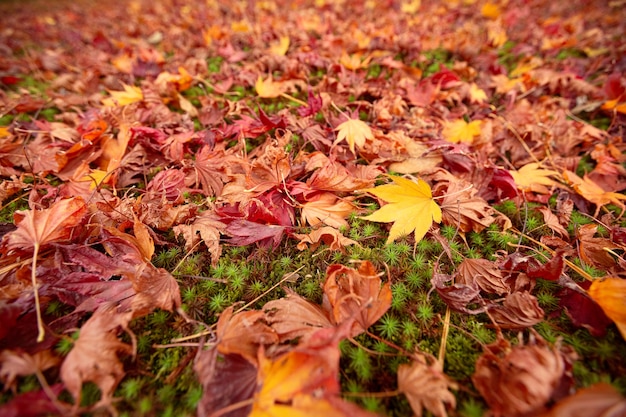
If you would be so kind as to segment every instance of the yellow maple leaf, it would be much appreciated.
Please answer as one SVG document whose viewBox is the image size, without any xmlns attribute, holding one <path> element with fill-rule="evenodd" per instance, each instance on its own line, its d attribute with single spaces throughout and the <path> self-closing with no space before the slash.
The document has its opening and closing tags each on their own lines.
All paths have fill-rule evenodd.
<svg viewBox="0 0 626 417">
<path fill-rule="evenodd" d="M 519 189 L 523 191 L 529 191 L 544 194 L 550 194 L 551 192 L 547 187 L 553 186 L 557 184 L 551 177 L 552 176 L 558 175 L 558 172 L 541 168 L 540 163 L 530 163 L 525 165 L 517 171 L 509 171 Z"/>
<path fill-rule="evenodd" d="M 614 277 L 608 277 L 604 279 L 593 280 L 588 292 L 592 299 L 598 303 L 609 318 L 614 321 L 624 339 L 626 340 L 626 280 Z"/>
<path fill-rule="evenodd" d="M 427 183 L 422 180 L 416 182 L 400 177 L 392 176 L 393 184 L 388 184 L 364 190 L 389 203 L 362 219 L 378 222 L 393 222 L 386 245 L 403 236 L 414 231 L 416 243 L 422 239 L 434 221 L 440 223 L 442 218 L 442 210 L 433 199 L 431 189 Z"/>
<path fill-rule="evenodd" d="M 499 5 L 494 3 L 488 2 L 483 5 L 481 9 L 481 13 L 483 17 L 490 19 L 496 19 L 500 16 L 502 12 L 500 7 Z"/>
<path fill-rule="evenodd" d="M 255 84 L 255 89 L 259 97 L 266 98 L 274 98 L 280 96 L 283 92 L 283 87 L 281 83 L 273 81 L 271 74 L 267 79 L 263 80 L 263 77 L 259 76 Z"/>
<path fill-rule="evenodd" d="M 462 119 L 449 122 L 445 122 L 442 134 L 445 140 L 454 143 L 472 143 L 475 136 L 479 136 L 481 133 L 481 129 L 482 121 L 478 120 L 469 123 Z"/>
<path fill-rule="evenodd" d="M 334 145 L 344 140 L 347 142 L 352 153 L 355 154 L 355 145 L 362 147 L 365 143 L 366 139 L 373 139 L 374 137 L 372 130 L 367 124 L 360 120 L 356 119 L 350 119 L 342 123 L 334 130 L 338 131 L 337 138 L 334 143 Z"/>
<path fill-rule="evenodd" d="M 401 6 L 401 10 L 403 13 L 410 14 L 414 14 L 418 12 L 421 6 L 421 0 L 410 0 L 403 2 Z"/>
<path fill-rule="evenodd" d="M 346 68 L 350 70 L 354 71 L 358 69 L 367 68 L 372 58 L 370 57 L 363 58 L 361 53 L 357 53 L 350 55 L 344 52 L 340 58 L 340 64 Z"/>
<path fill-rule="evenodd" d="M 470 86 L 469 90 L 469 94 L 470 102 L 475 103 L 481 103 L 487 101 L 487 96 L 484 90 L 479 87 L 474 83 L 471 83 Z"/>
<path fill-rule="evenodd" d="M 110 91 L 111 97 L 103 99 L 102 102 L 106 107 L 120 107 L 137 102 L 142 101 L 143 99 L 143 94 L 141 88 L 124 84 L 123 83 L 124 91 Z"/>
<path fill-rule="evenodd" d="M 269 52 L 274 55 L 281 56 L 285 56 L 288 50 L 290 44 L 290 40 L 289 36 L 281 36 L 279 40 L 271 44 L 269 48 Z"/>
</svg>

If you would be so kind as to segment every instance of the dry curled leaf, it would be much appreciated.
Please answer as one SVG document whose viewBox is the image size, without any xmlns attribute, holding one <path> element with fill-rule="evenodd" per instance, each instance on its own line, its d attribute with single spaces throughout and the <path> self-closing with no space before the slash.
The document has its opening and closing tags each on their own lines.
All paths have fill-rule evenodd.
<svg viewBox="0 0 626 417">
<path fill-rule="evenodd" d="M 544 319 L 544 311 L 539 305 L 536 297 L 528 292 L 516 291 L 506 296 L 501 306 L 497 305 L 489 309 L 491 315 L 495 321 L 501 328 L 510 329 L 520 329 L 530 327 L 540 322 Z"/>
<path fill-rule="evenodd" d="M 446 408 L 456 408 L 456 400 L 454 394 L 448 390 L 451 388 L 456 388 L 456 385 L 449 380 L 443 372 L 443 367 L 436 358 L 430 358 L 432 364 L 428 365 L 426 357 L 421 354 L 414 354 L 412 363 L 400 365 L 397 372 L 398 384 L 398 389 L 407 397 L 415 416 L 422 417 L 424 408 L 437 417 L 447 417 Z"/>
<path fill-rule="evenodd" d="M 321 243 L 325 244 L 333 251 L 337 250 L 345 252 L 345 246 L 356 244 L 357 246 L 359 243 L 342 235 L 340 231 L 334 228 L 327 226 L 315 230 L 307 234 L 294 234 L 293 236 L 301 241 L 296 245 L 299 250 L 307 250 L 307 244 L 309 244 L 308 248 L 312 251 L 315 251 Z"/>
<path fill-rule="evenodd" d="M 483 291 L 489 293 L 501 295 L 510 291 L 510 289 L 503 280 L 502 271 L 491 261 L 484 259 L 479 259 L 467 258 L 457 267 L 457 277 L 456 281 L 461 284 L 470 285 L 475 285 Z"/>
<path fill-rule="evenodd" d="M 324 286 L 324 292 L 322 308 L 327 311 L 333 323 L 338 324 L 355 317 L 349 336 L 353 337 L 364 332 L 386 312 L 391 305 L 392 294 L 389 282 L 383 284 L 373 265 L 368 261 L 363 261 L 357 270 L 336 264 L 329 266 L 326 272 L 327 277 Z"/>
<path fill-rule="evenodd" d="M 476 368 L 472 378 L 474 384 L 489 406 L 492 414 L 496 416 L 509 417 L 531 415 L 535 414 L 554 396 L 557 389 L 566 389 L 567 385 L 571 385 L 571 361 L 573 357 L 560 351 L 558 346 L 550 346 L 539 336 L 533 333 L 528 344 L 511 347 L 506 340 L 500 339 L 493 344 L 487 346 L 485 351 L 476 363 Z"/>
</svg>

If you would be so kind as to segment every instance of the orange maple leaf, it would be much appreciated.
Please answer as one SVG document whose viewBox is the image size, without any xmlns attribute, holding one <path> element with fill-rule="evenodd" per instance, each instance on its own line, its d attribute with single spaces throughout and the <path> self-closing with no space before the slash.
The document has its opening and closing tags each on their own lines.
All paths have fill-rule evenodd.
<svg viewBox="0 0 626 417">
<path fill-rule="evenodd" d="M 342 123 L 334 130 L 338 131 L 337 138 L 334 143 L 334 145 L 344 140 L 347 142 L 352 153 L 355 154 L 355 145 L 361 147 L 365 145 L 366 139 L 373 139 L 374 137 L 372 130 L 365 122 L 357 119 L 350 119 Z"/>
<path fill-rule="evenodd" d="M 587 200 L 597 205 L 594 217 L 597 217 L 602 206 L 612 203 L 621 208 L 622 210 L 619 216 L 620 218 L 626 210 L 626 205 L 621 200 L 626 200 L 626 195 L 623 194 L 605 190 L 598 185 L 590 178 L 586 174 L 582 179 L 577 175 L 570 171 L 565 170 L 563 173 L 563 177 L 568 184 L 580 195 Z"/>
<path fill-rule="evenodd" d="M 605 313 L 610 319 L 614 321 L 624 339 L 626 340 L 626 279 L 614 277 L 608 277 L 604 279 L 593 280 L 588 292 L 592 299 L 596 301 L 602 308 Z"/>
<path fill-rule="evenodd" d="M 364 190 L 390 203 L 362 219 L 378 222 L 393 222 L 386 245 L 403 236 L 414 231 L 416 243 L 422 239 L 434 221 L 440 223 L 442 218 L 442 210 L 433 199 L 431 189 L 427 183 L 422 180 L 416 182 L 400 177 L 392 176 L 393 184 L 388 184 Z"/>
<path fill-rule="evenodd" d="M 325 192 L 315 196 L 315 197 L 303 204 L 301 212 L 302 220 L 307 222 L 313 227 L 317 227 L 323 224 L 333 227 L 338 228 L 342 226 L 349 227 L 349 223 L 344 219 L 355 210 L 355 206 L 351 203 L 349 199 L 340 199 L 334 194 L 329 192 Z"/>
</svg>

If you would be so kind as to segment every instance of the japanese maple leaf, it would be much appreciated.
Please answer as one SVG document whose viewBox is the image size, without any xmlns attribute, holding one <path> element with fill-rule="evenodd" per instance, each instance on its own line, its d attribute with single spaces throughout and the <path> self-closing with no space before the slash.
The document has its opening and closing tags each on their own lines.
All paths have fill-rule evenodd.
<svg viewBox="0 0 626 417">
<path fill-rule="evenodd" d="M 598 303 L 609 318 L 614 321 L 622 336 L 626 341 L 626 279 L 614 277 L 608 277 L 604 279 L 594 280 L 589 289 L 588 292 L 592 299 Z"/>
<path fill-rule="evenodd" d="M 124 91 L 110 91 L 111 97 L 103 99 L 102 102 L 106 107 L 113 107 L 118 106 L 120 107 L 137 102 L 142 101 L 144 97 L 141 88 L 124 84 Z"/>
<path fill-rule="evenodd" d="M 363 147 L 367 139 L 373 139 L 374 137 L 372 130 L 365 122 L 357 119 L 349 119 L 338 126 L 335 130 L 338 131 L 337 138 L 334 143 L 334 145 L 344 140 L 347 142 L 352 153 L 355 154 L 355 145 Z"/>
<path fill-rule="evenodd" d="M 597 217 L 602 206 L 612 203 L 621 208 L 622 211 L 619 217 L 623 215 L 626 210 L 626 205 L 621 200 L 626 200 L 626 195 L 619 193 L 605 190 L 597 184 L 590 178 L 586 174 L 582 179 L 574 173 L 570 171 L 564 171 L 563 174 L 564 179 L 572 186 L 577 193 L 587 200 L 597 205 L 596 211 L 593 216 L 597 218 Z"/>
<path fill-rule="evenodd" d="M 311 197 L 307 202 L 303 204 L 301 212 L 302 220 L 307 222 L 313 227 L 318 227 L 322 224 L 337 228 L 343 227 L 349 227 L 349 223 L 344 219 L 355 210 L 355 206 L 351 202 L 349 198 L 343 199 L 338 198 L 334 193 L 324 192 Z"/>
<path fill-rule="evenodd" d="M 279 82 L 274 81 L 271 76 L 264 80 L 260 75 L 255 84 L 255 89 L 260 98 L 274 98 L 278 97 L 282 94 L 284 89 L 283 85 Z"/>
<path fill-rule="evenodd" d="M 433 220 L 438 223 L 442 221 L 442 210 L 433 199 L 431 189 L 427 183 L 422 180 L 416 182 L 400 177 L 392 176 L 393 184 L 388 184 L 364 190 L 389 203 L 362 219 L 378 222 L 393 222 L 386 245 L 403 236 L 414 231 L 416 243 L 422 239 L 432 224 Z"/>
<path fill-rule="evenodd" d="M 509 171 L 519 189 L 523 191 L 530 191 L 545 194 L 549 194 L 552 192 L 547 188 L 557 184 L 551 177 L 558 175 L 558 172 L 551 170 L 541 168 L 540 163 L 530 163 L 525 165 L 516 171 Z"/>
<path fill-rule="evenodd" d="M 469 123 L 464 120 L 461 119 L 449 122 L 445 122 L 442 134 L 445 140 L 449 142 L 456 143 L 462 142 L 463 143 L 472 143 L 475 137 L 481 135 L 481 126 L 482 122 L 479 120 L 473 121 Z"/>
</svg>

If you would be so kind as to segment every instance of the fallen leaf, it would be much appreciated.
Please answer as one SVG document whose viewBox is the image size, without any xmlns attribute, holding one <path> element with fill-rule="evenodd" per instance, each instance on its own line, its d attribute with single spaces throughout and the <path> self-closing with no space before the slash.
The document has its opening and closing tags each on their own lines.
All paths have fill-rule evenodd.
<svg viewBox="0 0 626 417">
<path fill-rule="evenodd" d="M 426 356 L 422 354 L 413 354 L 411 364 L 404 364 L 400 365 L 397 372 L 398 386 L 398 390 L 406 396 L 410 404 L 414 414 L 418 417 L 422 417 L 424 408 L 437 417 L 447 417 L 446 407 L 454 409 L 456 406 L 456 400 L 454 394 L 448 390 L 457 386 L 449 380 L 443 372 L 443 366 L 436 358 L 429 358 L 432 363 L 428 366 Z"/>
<path fill-rule="evenodd" d="M 181 305 L 180 291 L 176 279 L 166 270 L 162 268 L 156 268 L 151 264 L 147 263 L 142 265 L 137 266 L 133 274 L 126 274 L 126 277 L 131 280 L 136 294 L 132 297 L 130 307 L 133 314 L 133 318 L 142 317 L 152 312 L 157 308 L 171 312 L 178 309 Z"/>
<path fill-rule="evenodd" d="M 431 285 L 437 292 L 440 298 L 445 302 L 447 306 L 454 310 L 469 314 L 478 314 L 483 312 L 487 309 L 484 307 L 480 307 L 476 309 L 470 309 L 468 305 L 481 302 L 480 291 L 477 286 L 459 283 L 447 284 L 453 280 L 452 276 L 440 273 L 433 273 L 431 280 Z"/>
<path fill-rule="evenodd" d="M 144 100 L 142 89 L 138 87 L 123 84 L 124 91 L 110 91 L 111 97 L 102 100 L 103 105 L 107 107 L 120 107 L 128 105 L 137 102 Z"/>
<path fill-rule="evenodd" d="M 516 171 L 512 170 L 509 171 L 519 189 L 523 191 L 531 192 L 535 192 L 543 194 L 551 194 L 551 190 L 547 187 L 553 187 L 558 184 L 550 177 L 557 176 L 558 172 L 551 170 L 543 169 L 539 163 L 528 163 Z"/>
<path fill-rule="evenodd" d="M 605 270 L 609 270 L 617 265 L 616 259 L 612 257 L 609 251 L 626 249 L 624 247 L 616 244 L 608 238 L 594 237 L 596 233 L 598 226 L 592 223 L 580 226 L 576 231 L 576 236 L 578 239 L 580 251 L 579 252 L 581 260 L 586 263 Z"/>
<path fill-rule="evenodd" d="M 606 277 L 608 278 L 594 280 L 589 288 L 588 292 L 592 299 L 598 303 L 609 318 L 615 323 L 624 339 L 626 340 L 626 280 L 621 278 L 613 277 Z"/>
<path fill-rule="evenodd" d="M 326 244 L 331 251 L 339 250 L 340 251 L 345 252 L 345 246 L 356 244 L 357 246 L 359 243 L 342 235 L 340 231 L 332 227 L 326 226 L 314 230 L 307 234 L 293 234 L 294 237 L 300 240 L 296 247 L 300 250 L 306 250 L 307 248 L 311 251 L 315 251 L 319 246 L 322 243 Z M 310 246 L 306 247 L 308 243 Z"/>
<path fill-rule="evenodd" d="M 374 135 L 370 127 L 363 121 L 356 119 L 350 119 L 338 125 L 335 130 L 338 131 L 337 137 L 333 144 L 335 145 L 344 140 L 348 143 L 351 152 L 356 155 L 355 146 L 362 147 L 364 146 L 367 139 L 374 139 Z"/>
<path fill-rule="evenodd" d="M 501 270 L 492 262 L 486 259 L 472 259 L 470 258 L 463 261 L 457 268 L 457 273 L 456 282 L 467 285 L 474 285 L 488 293 L 497 294 L 501 295 L 510 292 L 510 288 L 505 284 Z"/>
<path fill-rule="evenodd" d="M 190 251 L 196 248 L 200 241 L 204 242 L 211 256 L 211 261 L 212 265 L 216 265 L 221 255 L 222 249 L 220 242 L 220 235 L 226 227 L 226 224 L 221 221 L 219 216 L 212 211 L 208 210 L 202 213 L 195 218 L 192 224 L 186 225 L 177 225 L 172 228 L 176 235 L 182 235 L 185 240 L 185 250 Z"/>
<path fill-rule="evenodd" d="M 57 365 L 61 361 L 58 357 L 53 355 L 51 351 L 45 350 L 37 352 L 31 355 L 25 352 L 7 350 L 3 350 L 0 354 L 0 381 L 2 381 L 5 390 L 10 389 L 15 392 L 16 388 L 16 377 L 32 375 L 46 370 Z"/>
<path fill-rule="evenodd" d="M 612 203 L 622 209 L 622 211 L 619 216 L 620 218 L 626 211 L 626 205 L 621 201 L 626 199 L 626 195 L 619 193 L 605 190 L 595 183 L 592 179 L 585 175 L 582 179 L 572 172 L 567 170 L 563 172 L 563 177 L 568 184 L 580 195 L 584 198 L 597 206 L 594 217 L 598 217 L 600 211 L 603 206 Z"/>
<path fill-rule="evenodd" d="M 580 389 L 575 394 L 563 399 L 547 412 L 537 415 L 537 417 L 614 417 L 626 415 L 626 398 L 614 387 L 607 383 L 597 383 L 592 386 Z"/>
<path fill-rule="evenodd" d="M 0 414 L 4 417 L 32 417 L 52 415 L 71 415 L 70 407 L 57 401 L 51 399 L 49 394 L 52 393 L 55 398 L 60 395 L 64 388 L 63 384 L 59 383 L 51 386 L 49 392 L 42 389 L 23 393 L 15 396 L 8 401 L 0 406 Z"/>
<path fill-rule="evenodd" d="M 401 177 L 391 176 L 394 183 L 364 190 L 376 196 L 389 203 L 362 219 L 378 222 L 394 222 L 386 243 L 388 244 L 405 235 L 414 232 L 416 243 L 424 237 L 433 222 L 441 223 L 442 215 L 441 209 L 433 199 L 431 190 L 427 183 L 418 179 L 417 183 Z"/>
<path fill-rule="evenodd" d="M 113 308 L 102 308 L 97 310 L 81 328 L 79 336 L 72 349 L 66 357 L 60 369 L 60 376 L 66 388 L 75 400 L 76 408 L 80 404 L 82 385 L 86 382 L 93 382 L 100 390 L 101 396 L 94 408 L 101 406 L 106 407 L 111 406 L 114 391 L 125 374 L 123 365 L 119 358 L 117 353 L 131 353 L 132 349 L 129 345 L 121 342 L 117 337 L 118 328 L 125 328 L 130 320 L 130 314 L 117 314 Z"/>
<path fill-rule="evenodd" d="M 326 280 L 323 287 L 324 293 L 322 307 L 329 315 L 333 323 L 339 324 L 351 319 L 355 319 L 349 335 L 353 337 L 364 332 L 383 315 L 390 308 L 392 295 L 389 281 L 383 284 L 373 265 L 368 261 L 363 261 L 357 270 L 336 264 L 329 266 L 326 272 Z"/>
<path fill-rule="evenodd" d="M 550 208 L 546 206 L 542 206 L 537 209 L 542 215 L 544 220 L 544 224 L 554 232 L 558 235 L 563 238 L 567 238 L 569 235 L 568 231 L 566 230 L 560 222 L 558 217 L 554 214 Z"/>
<path fill-rule="evenodd" d="M 482 121 L 478 120 L 470 122 L 469 123 L 462 119 L 444 123 L 442 134 L 443 137 L 446 141 L 454 143 L 473 143 L 475 137 L 480 136 Z"/>
<path fill-rule="evenodd" d="M 544 320 L 544 311 L 539 305 L 536 297 L 528 292 L 516 291 L 506 296 L 502 305 L 495 305 L 489 309 L 489 313 L 500 327 L 506 329 L 520 329 L 530 327 Z"/>
<path fill-rule="evenodd" d="M 285 56 L 289 48 L 290 42 L 290 37 L 286 35 L 285 36 L 281 36 L 278 40 L 270 44 L 269 48 L 269 52 L 274 55 L 281 56 Z"/>
<path fill-rule="evenodd" d="M 273 81 L 271 74 L 267 79 L 263 80 L 262 76 L 259 76 L 255 84 L 255 89 L 259 97 L 264 98 L 275 98 L 279 96 L 284 93 L 284 87 L 282 83 Z"/>
<path fill-rule="evenodd" d="M 490 345 L 486 346 L 484 353 L 478 358 L 472 380 L 475 386 L 487 403 L 493 415 L 510 416 L 535 415 L 553 396 L 557 388 L 565 389 L 573 383 L 571 376 L 571 361 L 575 358 L 570 354 L 564 354 L 556 347 L 549 346 L 539 335 L 532 333 L 529 343 L 512 347 L 503 338 Z"/>
<path fill-rule="evenodd" d="M 591 298 L 588 294 L 579 292 L 569 288 L 564 288 L 558 293 L 559 305 L 562 307 L 574 326 L 586 328 L 594 337 L 601 338 L 606 335 L 607 327 L 613 322 L 606 315 L 600 305 Z"/>
<path fill-rule="evenodd" d="M 348 215 L 355 211 L 356 207 L 351 202 L 351 198 L 339 198 L 335 193 L 325 192 L 310 197 L 302 204 L 301 211 L 302 220 L 310 225 L 314 228 L 324 224 L 338 229 L 342 227 L 348 228 L 349 224 L 345 219 Z"/>
</svg>

